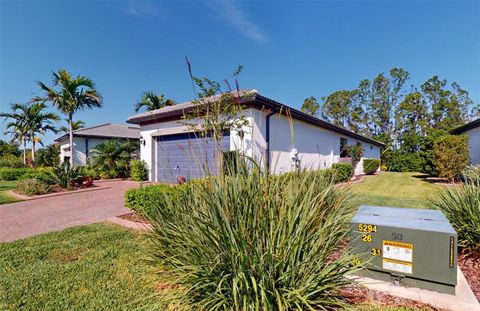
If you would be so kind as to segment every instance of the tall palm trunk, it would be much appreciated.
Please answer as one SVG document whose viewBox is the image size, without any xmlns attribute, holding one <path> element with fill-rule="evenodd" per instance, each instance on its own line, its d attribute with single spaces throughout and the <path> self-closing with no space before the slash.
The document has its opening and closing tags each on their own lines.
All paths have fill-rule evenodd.
<svg viewBox="0 0 480 311">
<path fill-rule="evenodd" d="M 32 139 L 32 165 L 35 166 L 35 140 L 34 133 L 31 134 L 32 138 L 31 141 Z"/>
<path fill-rule="evenodd" d="M 74 163 L 74 155 L 73 136 L 73 127 L 72 114 L 69 114 L 69 135 L 70 153 L 70 166 L 73 167 Z"/>
<path fill-rule="evenodd" d="M 23 147 L 23 161 L 25 167 L 27 165 L 26 154 L 26 139 L 22 139 Z"/>
</svg>

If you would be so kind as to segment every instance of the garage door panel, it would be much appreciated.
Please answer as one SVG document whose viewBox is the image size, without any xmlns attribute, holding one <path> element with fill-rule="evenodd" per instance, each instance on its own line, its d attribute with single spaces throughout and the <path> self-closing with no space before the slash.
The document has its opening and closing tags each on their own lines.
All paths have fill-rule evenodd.
<svg viewBox="0 0 480 311">
<path fill-rule="evenodd" d="M 175 135 L 161 136 L 157 137 L 157 151 L 156 155 L 157 159 L 156 163 L 157 167 L 157 181 L 176 182 L 178 177 L 183 176 L 188 179 L 200 178 L 208 174 L 216 175 L 218 171 L 217 166 L 217 143 L 211 138 L 198 137 L 193 134 L 177 134 Z M 226 151 L 230 150 L 230 139 L 229 135 L 225 135 L 221 142 L 221 150 Z"/>
</svg>

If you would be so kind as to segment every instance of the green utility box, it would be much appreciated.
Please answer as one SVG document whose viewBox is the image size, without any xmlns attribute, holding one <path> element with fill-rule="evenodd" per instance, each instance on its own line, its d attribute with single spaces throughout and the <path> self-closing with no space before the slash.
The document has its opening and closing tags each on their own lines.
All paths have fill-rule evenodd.
<svg viewBox="0 0 480 311">
<path fill-rule="evenodd" d="M 457 234 L 441 211 L 433 210 L 372 206 L 361 206 L 351 221 L 350 237 L 351 241 L 351 251 L 356 255 L 355 259 L 364 262 L 366 268 L 356 273 L 363 276 L 384 281 L 389 281 L 411 287 L 416 287 L 449 294 L 455 294 L 455 288 L 457 281 Z"/>
</svg>

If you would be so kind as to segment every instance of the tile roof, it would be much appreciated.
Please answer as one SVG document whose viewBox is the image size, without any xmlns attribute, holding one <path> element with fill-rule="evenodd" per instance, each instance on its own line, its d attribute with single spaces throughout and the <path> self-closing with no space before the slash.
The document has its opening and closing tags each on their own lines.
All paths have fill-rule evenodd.
<svg viewBox="0 0 480 311">
<path fill-rule="evenodd" d="M 383 146 L 383 143 L 368 137 L 356 133 L 302 112 L 296 109 L 278 102 L 270 98 L 260 95 L 258 91 L 254 89 L 250 90 L 241 90 L 239 95 L 252 95 L 242 98 L 242 102 L 245 104 L 251 104 L 257 106 L 261 109 L 266 108 L 271 109 L 272 111 L 285 113 L 288 110 L 291 116 L 295 118 L 314 125 L 334 131 L 338 133 L 370 143 L 379 146 Z M 188 101 L 186 102 L 163 108 L 134 115 L 128 118 L 127 123 L 140 124 L 146 122 L 161 122 L 164 118 L 181 116 L 192 109 L 198 104 L 193 101 Z M 222 95 L 216 95 L 202 100 L 202 104 L 214 101 Z"/>
<path fill-rule="evenodd" d="M 167 106 L 156 110 L 144 112 L 133 116 L 129 117 L 127 121 L 129 123 L 137 123 L 141 122 L 145 120 L 154 120 L 172 115 L 184 114 L 182 113 L 196 106 L 197 104 L 194 100 L 176 104 L 171 106 Z M 221 95 L 217 95 L 202 99 L 201 103 L 204 104 L 217 100 Z M 251 90 L 240 90 L 239 94 L 242 96 L 248 94 L 255 94 L 259 93 L 253 89 Z"/>
<path fill-rule="evenodd" d="M 74 137 L 99 137 L 104 138 L 135 139 L 139 139 L 140 135 L 140 131 L 139 127 L 134 125 L 118 124 L 107 123 L 99 125 L 80 129 L 74 131 L 73 134 Z M 58 142 L 68 138 L 69 134 L 68 133 L 56 139 L 55 142 Z"/>
</svg>

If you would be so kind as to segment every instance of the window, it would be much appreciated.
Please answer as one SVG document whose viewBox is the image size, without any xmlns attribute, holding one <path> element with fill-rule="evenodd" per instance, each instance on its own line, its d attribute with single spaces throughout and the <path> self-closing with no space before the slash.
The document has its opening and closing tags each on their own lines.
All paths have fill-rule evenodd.
<svg viewBox="0 0 480 311">
<path fill-rule="evenodd" d="M 347 150 L 348 142 L 346 138 L 340 138 L 340 157 L 343 158 L 348 156 Z"/>
</svg>

